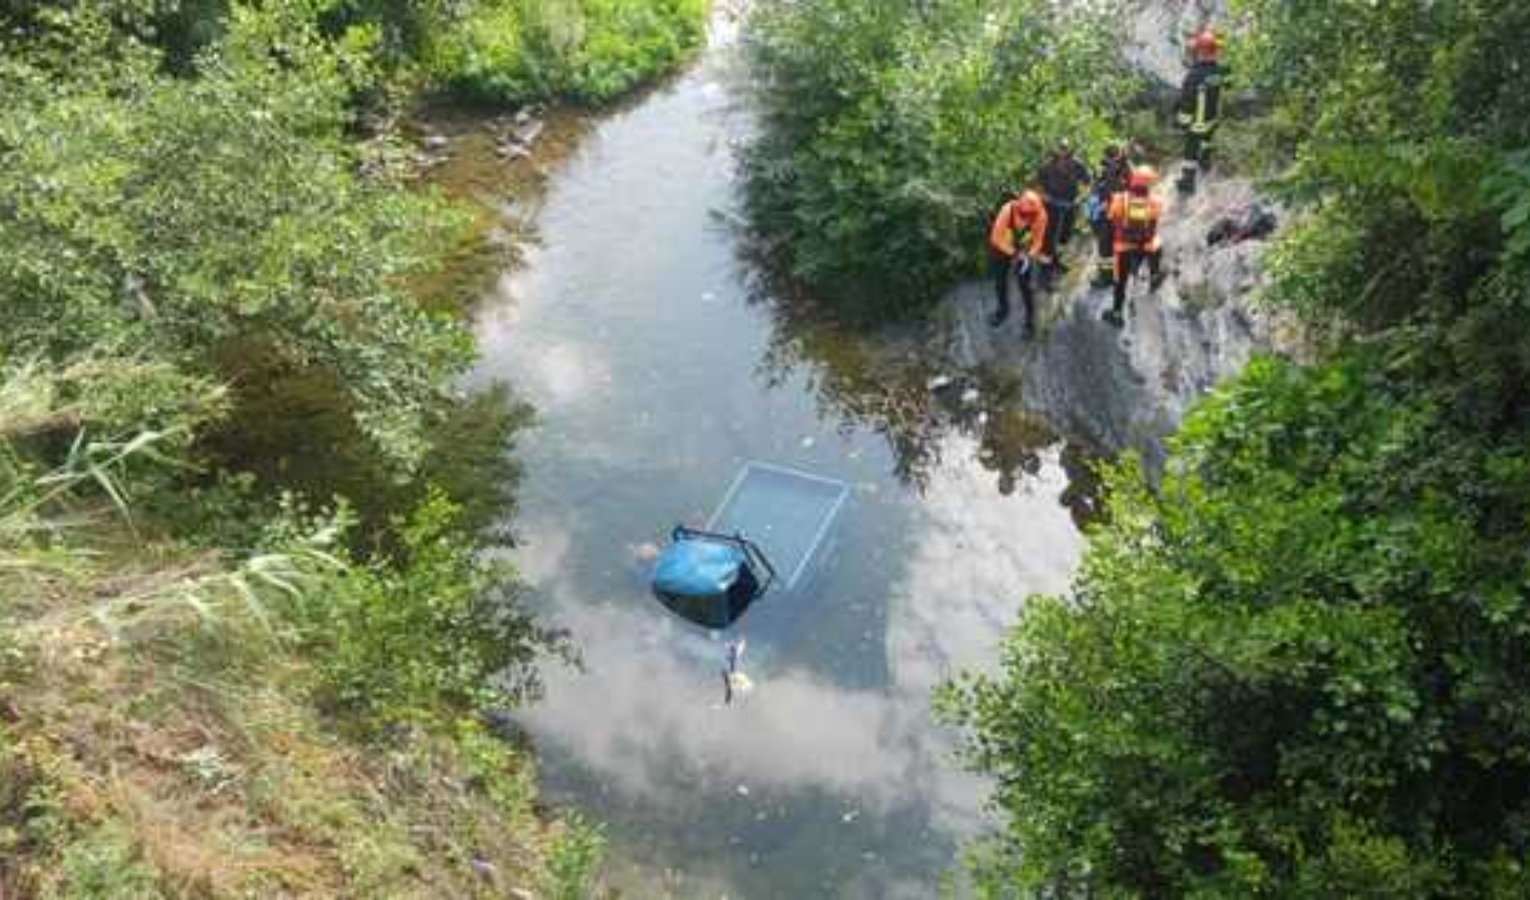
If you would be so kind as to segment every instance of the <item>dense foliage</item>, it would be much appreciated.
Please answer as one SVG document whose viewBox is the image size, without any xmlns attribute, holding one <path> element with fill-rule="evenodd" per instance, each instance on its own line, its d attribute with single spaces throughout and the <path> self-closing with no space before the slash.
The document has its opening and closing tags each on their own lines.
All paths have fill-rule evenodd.
<svg viewBox="0 0 1530 900">
<path fill-rule="evenodd" d="M 534 686 L 528 661 L 548 642 L 504 592 L 514 582 L 463 542 L 450 504 L 434 495 L 411 517 L 398 558 L 365 562 L 341 549 L 346 516 L 306 516 L 291 505 L 267 521 L 260 547 L 214 552 L 166 541 L 133 504 L 142 490 L 166 489 L 154 470 L 174 467 L 199 426 L 224 411 L 225 391 L 160 364 L 88 359 L 51 373 L 36 366 L 6 367 L 0 380 L 0 886 L 9 896 L 136 897 L 451 893 L 455 896 L 504 896 L 514 884 L 533 884 L 564 897 L 586 892 L 600 834 L 577 820 L 554 828 L 536 808 L 531 771 L 515 749 L 484 731 L 479 713 L 520 698 Z M 68 439 L 68 452 L 50 465 L 54 434 Z"/>
<path fill-rule="evenodd" d="M 467 218 L 435 195 L 399 184 L 369 154 L 391 154 L 387 136 L 359 142 L 358 113 L 400 78 L 392 17 L 430 4 L 365 4 L 361 12 L 328 0 L 25 2 L 0 10 L 0 270 L 0 710 L 0 894 L 30 896 L 505 895 L 520 884 L 554 895 L 584 896 L 601 840 L 593 829 L 539 812 L 523 754 L 484 732 L 485 713 L 523 701 L 535 688 L 534 659 L 562 644 L 525 615 L 514 571 L 486 558 L 484 525 L 504 523 L 513 510 L 509 433 L 527 416 L 502 387 L 464 398 L 456 384 L 473 354 L 461 301 L 424 303 L 416 293 L 462 235 Z M 620 3 L 579 6 L 601 24 L 558 48 L 589 55 L 526 90 L 595 96 L 630 86 L 652 59 L 611 62 L 622 29 L 655 25 Z M 656 44 L 634 31 L 634 46 L 656 58 Z M 667 15 L 699 6 L 644 4 Z"/>
<path fill-rule="evenodd" d="M 963 681 L 942 696 L 948 713 L 971 728 L 971 762 L 999 779 L 995 801 L 1008 823 L 986 855 L 993 892 L 1075 896 L 1523 896 L 1530 882 L 1530 668 L 1530 344 L 1522 338 L 1530 303 L 1529 75 L 1519 46 L 1530 4 L 1473 2 L 1292 4 L 1249 0 L 1249 32 L 1239 49 L 1296 155 L 1276 184 L 1303 214 L 1277 248 L 1270 298 L 1329 328 L 1325 360 L 1309 368 L 1265 360 L 1207 402 L 1186 422 L 1162 485 L 1151 491 L 1128 469 L 1114 475 L 1110 523 L 1093 537 L 1085 567 L 1067 598 L 1034 598 L 1005 645 L 1002 675 Z"/>
<path fill-rule="evenodd" d="M 470 3 L 444 4 L 424 50 L 427 71 L 433 80 L 468 97 L 493 102 L 559 97 L 594 102 L 609 100 L 681 64 L 704 40 L 708 0 L 572 0 L 554 4 L 539 0 L 476 0 Z"/>
<path fill-rule="evenodd" d="M 710 0 L 464 0 L 316 0 L 305 5 L 304 17 L 330 38 L 348 34 L 367 34 L 365 56 L 387 74 L 383 81 L 409 84 L 489 104 L 513 104 L 551 100 L 597 103 L 609 101 L 678 68 L 705 40 Z M 194 73 L 198 54 L 223 42 L 237 18 L 239 5 L 226 0 L 97 0 L 78 7 L 111 22 L 118 31 L 159 50 L 165 70 L 185 75 Z M 0 10 L 0 25 L 10 31 L 31 32 L 55 20 L 64 4 L 42 0 L 17 0 Z"/>
<path fill-rule="evenodd" d="M 1368 356 L 1305 371 L 1266 362 L 1197 411 L 1176 443 L 1176 467 L 1153 494 L 1127 473 L 1114 478 L 1110 526 L 1097 537 L 1069 598 L 1034 598 L 1005 647 L 1003 680 L 976 683 L 961 700 L 976 731 L 974 763 L 999 777 L 998 804 L 1011 813 L 1008 847 L 1019 884 L 1154 895 L 1291 893 L 1327 897 L 1361 888 L 1383 895 L 1516 896 L 1529 876 L 1521 867 L 1530 843 L 1529 676 L 1521 662 L 1530 633 L 1525 542 L 1530 513 L 1530 428 L 1487 438 L 1425 385 L 1375 375 Z"/>
<path fill-rule="evenodd" d="M 486 561 L 459 537 L 454 521 L 459 511 L 439 494 L 432 494 L 403 524 L 399 558 L 363 566 L 341 555 L 335 565 L 314 571 L 314 583 L 292 606 L 289 612 L 300 639 L 311 646 L 320 677 L 322 702 L 372 728 L 445 716 L 448 721 L 526 700 L 538 686 L 532 665 L 538 653 L 559 643 L 552 635 L 536 627 L 518 602 L 516 577 L 507 566 Z M 268 538 L 276 551 L 305 539 L 283 521 Z"/>
<path fill-rule="evenodd" d="M 1108 139 L 1112 113 L 1131 98 L 1132 79 L 1121 70 L 1107 9 L 1087 6 L 1066 12 L 1034 0 L 894 0 L 869 4 L 859 0 L 804 0 L 757 5 L 751 24 L 750 48 L 759 82 L 760 134 L 747 155 L 752 222 L 785 266 L 827 306 L 854 317 L 871 318 L 928 307 L 978 264 L 988 217 L 1027 178 L 1059 138 L 1071 138 L 1089 153 Z"/>
<path fill-rule="evenodd" d="M 1492 273 L 1503 249 L 1504 224 L 1516 229 L 1525 220 L 1498 221 L 1513 205 L 1493 186 L 1524 172 L 1512 166 L 1513 155 L 1530 145 L 1530 103 L 1520 35 L 1530 24 L 1530 4 L 1459 1 L 1433 4 L 1350 2 L 1312 6 L 1244 0 L 1254 22 L 1242 51 L 1250 75 L 1280 100 L 1277 122 L 1299 150 L 1282 187 L 1313 216 L 1287 250 L 1280 296 L 1316 319 L 1337 314 L 1363 328 L 1376 329 L 1428 314 L 1438 323 L 1466 322 L 1496 286 Z"/>
<path fill-rule="evenodd" d="M 341 139 L 350 115 L 345 101 L 364 77 L 364 59 L 352 44 L 325 42 L 298 3 L 233 15 L 227 40 L 197 57 L 198 78 L 165 75 L 157 52 L 90 12 L 59 14 L 44 28 L 6 36 L 0 83 L 9 100 L 0 122 L 0 196 L 5 199 L 4 228 L 0 232 L 0 293 L 8 298 L 0 345 L 62 358 L 85 351 L 154 355 L 192 371 L 222 375 L 219 358 L 230 344 L 257 345 L 276 362 L 335 371 L 362 430 L 405 469 L 419 463 L 423 446 L 421 415 L 470 357 L 466 336 L 455 323 L 427 314 L 401 288 L 402 278 L 427 267 L 452 219 L 437 203 L 358 177 L 355 155 Z"/>
</svg>

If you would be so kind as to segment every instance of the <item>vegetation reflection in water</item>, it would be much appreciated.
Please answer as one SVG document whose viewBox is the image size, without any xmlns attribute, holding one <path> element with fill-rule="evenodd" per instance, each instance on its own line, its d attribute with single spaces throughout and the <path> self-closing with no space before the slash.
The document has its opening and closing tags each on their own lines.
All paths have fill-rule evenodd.
<svg viewBox="0 0 1530 900">
<path fill-rule="evenodd" d="M 642 869 L 633 889 L 651 893 L 655 880 L 683 896 L 711 887 L 734 896 L 927 896 L 977 814 L 977 789 L 945 757 L 944 739 L 929 721 L 929 690 L 954 667 L 984 661 L 1017 596 L 1064 586 L 1082 541 L 1063 502 L 1083 456 L 1014 404 L 1019 385 L 992 372 L 936 371 L 895 338 L 876 342 L 811 316 L 805 304 L 779 302 L 749 276 L 748 247 L 725 222 L 737 199 L 729 147 L 745 126 L 729 82 L 732 53 L 718 49 L 694 73 L 597 126 L 552 177 L 523 267 L 507 274 L 480 313 L 481 379 L 508 378 L 538 407 L 540 426 L 527 436 L 519 561 L 551 616 L 583 649 L 585 671 L 547 671 L 548 698 L 517 717 L 542 750 L 543 772 L 554 795 L 611 825 L 615 857 Z M 756 691 L 724 712 L 718 676 L 722 647 L 683 627 L 647 595 L 645 566 L 626 549 L 659 540 L 676 519 L 700 524 L 745 458 L 789 464 L 855 485 L 834 552 L 809 595 L 759 603 L 744 619 Z M 633 234 L 657 236 L 634 253 Z"/>
</svg>

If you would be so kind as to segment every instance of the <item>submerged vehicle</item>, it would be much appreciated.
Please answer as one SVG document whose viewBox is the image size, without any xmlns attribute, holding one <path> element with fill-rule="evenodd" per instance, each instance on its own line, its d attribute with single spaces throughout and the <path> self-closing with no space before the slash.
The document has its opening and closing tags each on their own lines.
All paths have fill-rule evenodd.
<svg viewBox="0 0 1530 900">
<path fill-rule="evenodd" d="M 652 591 L 665 606 L 683 619 L 711 630 L 724 630 L 738 621 L 752 604 L 773 590 L 791 592 L 800 588 L 848 498 L 850 489 L 845 483 L 793 469 L 751 461 L 744 466 L 703 528 L 674 527 L 670 545 L 660 555 L 653 570 Z"/>
</svg>

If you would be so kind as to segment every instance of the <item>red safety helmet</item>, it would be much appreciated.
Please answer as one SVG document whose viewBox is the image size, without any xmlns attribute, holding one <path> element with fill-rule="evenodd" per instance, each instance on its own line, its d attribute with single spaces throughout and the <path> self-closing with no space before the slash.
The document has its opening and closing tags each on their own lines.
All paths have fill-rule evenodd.
<svg viewBox="0 0 1530 900">
<path fill-rule="evenodd" d="M 1143 165 L 1132 168 L 1128 178 L 1128 188 L 1136 190 L 1147 190 L 1157 183 L 1158 175 L 1157 170 L 1150 166 Z"/>
<path fill-rule="evenodd" d="M 1208 25 L 1190 38 L 1189 46 L 1194 60 L 1198 62 L 1216 62 L 1221 48 L 1221 39 L 1217 32 Z"/>
</svg>

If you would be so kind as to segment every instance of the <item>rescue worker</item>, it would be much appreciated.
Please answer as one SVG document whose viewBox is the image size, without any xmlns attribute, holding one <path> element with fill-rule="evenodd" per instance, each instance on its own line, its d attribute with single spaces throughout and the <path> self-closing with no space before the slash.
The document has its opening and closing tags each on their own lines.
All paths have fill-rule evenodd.
<svg viewBox="0 0 1530 900">
<path fill-rule="evenodd" d="M 1071 241 L 1075 225 L 1080 189 L 1092 182 L 1088 168 L 1075 157 L 1070 141 L 1063 140 L 1058 143 L 1048 160 L 1039 169 L 1036 177 L 1040 184 L 1048 217 L 1048 226 L 1044 251 L 1052 259 L 1055 270 L 1067 271 L 1060 261 L 1060 249 Z"/>
<path fill-rule="evenodd" d="M 1225 71 L 1220 62 L 1221 39 L 1214 29 L 1208 27 L 1191 36 L 1186 47 L 1190 66 L 1182 85 L 1177 104 L 1177 123 L 1184 134 L 1184 161 L 1177 187 L 1187 193 L 1195 190 L 1198 169 L 1207 169 L 1211 163 L 1214 138 L 1219 121 L 1221 92 Z"/>
<path fill-rule="evenodd" d="M 1157 180 L 1157 172 L 1149 166 L 1138 166 L 1131 170 L 1126 190 L 1116 193 L 1111 200 L 1107 215 L 1113 230 L 1114 291 L 1112 308 L 1104 314 L 1104 320 L 1119 328 L 1124 324 L 1123 312 L 1130 282 L 1144 261 L 1149 265 L 1150 289 L 1156 291 L 1165 279 L 1160 267 L 1162 254 L 1159 227 L 1162 211 L 1161 201 L 1153 195 L 1152 188 Z"/>
<path fill-rule="evenodd" d="M 1034 333 L 1036 267 L 1047 263 L 1045 245 L 1048 217 L 1044 202 L 1036 189 L 1038 185 L 1033 181 L 1025 190 L 1002 206 L 992 222 L 988 242 L 991 274 L 995 283 L 997 308 L 990 319 L 991 326 L 998 327 L 1008 318 L 1010 312 L 1009 293 L 1010 275 L 1014 274 L 1025 309 L 1024 333 L 1028 337 Z"/>
<path fill-rule="evenodd" d="M 1098 288 L 1109 287 L 1113 282 L 1114 263 L 1113 238 L 1113 229 L 1107 214 L 1111 199 L 1116 193 L 1126 190 L 1130 166 L 1129 156 L 1121 145 L 1113 144 L 1106 147 L 1100 163 L 1099 172 L 1086 205 L 1088 220 L 1096 241 L 1097 261 L 1092 286 Z"/>
</svg>

